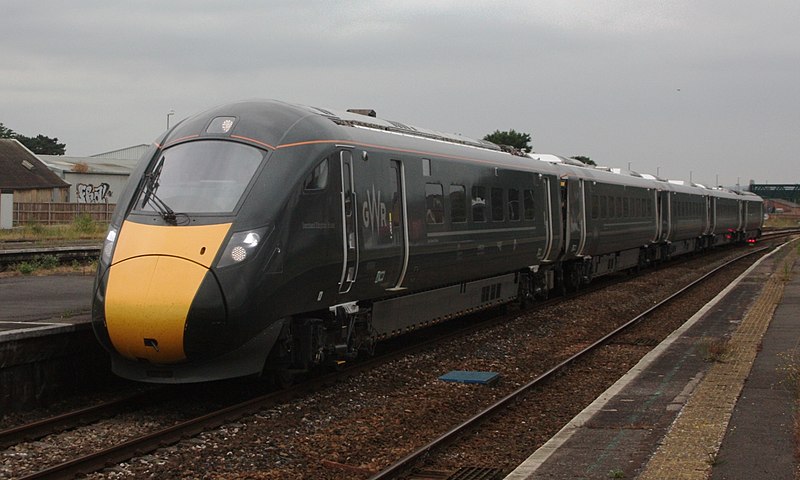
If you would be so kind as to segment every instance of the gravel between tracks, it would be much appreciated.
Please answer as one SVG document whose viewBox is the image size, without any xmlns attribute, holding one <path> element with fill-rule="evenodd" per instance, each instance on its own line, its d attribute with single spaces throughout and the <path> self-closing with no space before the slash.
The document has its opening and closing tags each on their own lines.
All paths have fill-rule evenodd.
<svg viewBox="0 0 800 480">
<path fill-rule="evenodd" d="M 387 364 L 302 399 L 260 413 L 90 476 L 94 479 L 140 478 L 175 478 L 340 479 L 365 478 L 441 434 L 595 340 L 598 336 L 654 304 L 676 289 L 736 252 L 730 249 L 651 272 L 626 282 L 550 308 L 509 314 L 507 322 Z M 559 388 L 549 385 L 527 407 L 483 427 L 480 431 L 436 457 L 432 467 L 447 469 L 468 465 L 487 466 L 510 470 L 638 361 L 649 349 L 675 328 L 664 322 L 629 344 L 612 344 L 599 351 L 597 361 L 590 364 L 579 385 L 572 381 Z M 451 370 L 481 370 L 501 373 L 501 380 L 491 387 L 440 382 L 437 377 Z M 0 475 L 19 475 L 19 462 L 49 454 L 36 452 L 43 440 L 0 452 Z M 703 288 L 700 296 L 683 306 L 687 317 L 695 312 L 717 288 Z M 140 422 L 122 422 L 117 430 L 137 429 Z M 87 432 L 82 429 L 75 432 L 76 436 L 104 436 L 104 432 Z M 60 446 L 80 439 L 67 438 L 57 442 Z M 721 289 L 731 278 L 716 280 Z"/>
</svg>

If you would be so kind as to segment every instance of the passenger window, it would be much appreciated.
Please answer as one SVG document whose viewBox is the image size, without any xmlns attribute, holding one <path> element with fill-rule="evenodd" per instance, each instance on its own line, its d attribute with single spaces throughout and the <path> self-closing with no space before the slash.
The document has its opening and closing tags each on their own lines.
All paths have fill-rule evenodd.
<svg viewBox="0 0 800 480">
<path fill-rule="evenodd" d="M 605 196 L 600 196 L 600 217 L 603 218 L 607 218 L 608 216 L 607 197 Z"/>
<path fill-rule="evenodd" d="M 523 190 L 523 197 L 524 219 L 527 221 L 531 221 L 535 219 L 534 200 L 534 194 L 533 190 Z"/>
<path fill-rule="evenodd" d="M 465 187 L 462 185 L 450 185 L 449 195 L 451 212 L 451 221 L 454 223 L 462 223 L 466 222 L 466 204 Z"/>
<path fill-rule="evenodd" d="M 486 217 L 485 211 L 486 209 L 486 196 L 485 187 L 479 186 L 472 186 L 472 197 L 471 202 L 473 222 L 486 222 Z"/>
<path fill-rule="evenodd" d="M 426 199 L 426 206 L 427 210 L 426 215 L 426 222 L 429 224 L 439 224 L 443 223 L 444 219 L 443 192 L 443 188 L 441 184 L 428 183 L 425 185 Z"/>
<path fill-rule="evenodd" d="M 311 192 L 324 190 L 327 186 L 328 182 L 328 159 L 326 158 L 319 163 L 306 178 L 304 182 L 304 192 Z"/>
<path fill-rule="evenodd" d="M 491 211 L 492 221 L 498 222 L 504 220 L 504 190 L 501 188 L 491 188 Z"/>
<path fill-rule="evenodd" d="M 592 195 L 591 216 L 592 219 L 597 219 L 599 215 L 599 211 L 598 196 L 596 195 Z"/>
<path fill-rule="evenodd" d="M 622 198 L 620 197 L 615 197 L 616 208 L 615 211 L 615 216 L 618 218 L 622 217 L 623 213 L 622 202 Z"/>
<path fill-rule="evenodd" d="M 427 177 L 431 176 L 431 163 L 430 159 L 422 159 L 422 162 L 423 176 Z"/>
<path fill-rule="evenodd" d="M 509 220 L 514 221 L 519 221 L 520 219 L 519 194 L 519 190 L 513 189 L 508 190 L 508 204 Z"/>
<path fill-rule="evenodd" d="M 629 217 L 630 215 L 630 199 L 626 197 L 626 198 L 623 199 L 623 216 L 625 217 Z"/>
</svg>

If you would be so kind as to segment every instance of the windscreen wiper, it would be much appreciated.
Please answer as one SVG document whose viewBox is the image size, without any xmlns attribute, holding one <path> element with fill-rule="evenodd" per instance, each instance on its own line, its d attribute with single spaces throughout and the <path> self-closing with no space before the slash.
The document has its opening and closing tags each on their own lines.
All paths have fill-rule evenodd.
<svg viewBox="0 0 800 480">
<path fill-rule="evenodd" d="M 173 225 L 177 225 L 177 214 L 162 200 L 155 193 L 159 185 L 158 181 L 164 164 L 164 157 L 162 156 L 158 164 L 151 173 L 145 175 L 144 197 L 141 206 L 142 207 L 148 204 L 168 223 Z"/>
</svg>

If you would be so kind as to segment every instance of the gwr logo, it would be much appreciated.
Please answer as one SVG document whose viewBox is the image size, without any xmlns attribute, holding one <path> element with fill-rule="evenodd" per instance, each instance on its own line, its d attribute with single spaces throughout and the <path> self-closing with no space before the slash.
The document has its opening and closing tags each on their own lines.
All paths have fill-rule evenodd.
<svg viewBox="0 0 800 480">
<path fill-rule="evenodd" d="M 363 203 L 362 208 L 362 221 L 365 229 L 371 229 L 376 232 L 380 227 L 384 227 L 388 225 L 386 204 L 381 201 L 381 193 L 379 189 L 376 194 L 374 183 L 371 190 L 366 189 L 366 199 Z"/>
</svg>

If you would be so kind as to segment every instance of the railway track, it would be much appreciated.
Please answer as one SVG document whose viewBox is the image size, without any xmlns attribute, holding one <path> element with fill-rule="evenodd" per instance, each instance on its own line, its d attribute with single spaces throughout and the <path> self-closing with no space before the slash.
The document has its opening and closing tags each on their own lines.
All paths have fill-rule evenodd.
<svg viewBox="0 0 800 480">
<path fill-rule="evenodd" d="M 91 261 L 95 260 L 99 257 L 100 247 L 92 245 L 74 245 L 70 246 L 60 246 L 41 248 L 22 248 L 0 249 L 0 272 L 12 265 L 24 262 L 32 262 L 44 256 L 53 256 L 61 263 L 70 262 L 75 260 L 80 261 Z"/>
<path fill-rule="evenodd" d="M 67 461 L 21 478 L 64 478 L 99 470 L 109 465 L 121 462 L 195 435 L 205 430 L 213 429 L 252 413 L 302 397 L 387 362 L 427 348 L 454 336 L 465 335 L 472 331 L 481 329 L 499 321 L 496 317 L 480 322 L 475 322 L 466 328 L 461 328 L 454 332 L 447 329 L 441 334 L 431 337 L 427 341 L 407 348 L 397 347 L 385 354 L 367 361 L 361 362 L 341 372 L 336 372 L 310 380 L 287 390 L 266 394 L 186 421 L 83 457 Z M 403 467 L 399 463 L 391 467 L 391 471 L 376 478 L 391 478 L 415 461 L 410 457 L 403 460 Z M 417 456 L 422 455 L 449 441 L 445 439 L 435 445 L 426 446 L 416 452 Z M 523 392 L 516 392 L 492 407 L 492 412 L 502 408 L 501 402 L 508 403 Z M 564 365 L 555 367 L 534 382 L 542 383 L 544 377 L 554 375 Z M 447 433 L 452 438 L 470 426 L 460 426 Z M 564 300 L 555 299 L 549 302 L 537 304 L 538 309 Z M 478 422 L 489 413 L 484 413 L 469 421 Z M 616 332 L 597 342 L 597 346 L 607 341 Z M 598 284 L 590 290 L 605 288 L 609 285 Z M 71 421 L 73 425 L 79 425 L 82 421 Z M 573 358 L 579 358 L 586 353 L 580 353 Z M 36 438 L 36 435 L 26 434 L 30 438 Z M 17 438 L 25 438 L 25 433 Z M 69 426 L 57 428 L 73 428 Z M 0 439 L 4 438 L 0 433 Z"/>
<path fill-rule="evenodd" d="M 706 280 L 723 270 L 749 257 L 761 254 L 771 247 L 762 247 L 740 255 L 711 270 L 645 311 L 624 323 L 617 328 L 603 336 L 590 345 L 561 362 L 473 416 L 372 476 L 369 480 L 448 478 L 455 474 L 465 474 L 470 468 L 464 469 L 464 471 L 444 473 L 436 470 L 413 469 L 422 464 L 438 450 L 453 443 L 463 436 L 472 432 L 479 426 L 508 408 L 533 391 L 597 350 L 646 320 L 655 312 L 664 308 L 681 298 L 688 292 L 704 284 Z M 496 478 L 492 475 L 501 473 L 489 468 L 479 476 L 474 478 Z"/>
</svg>

